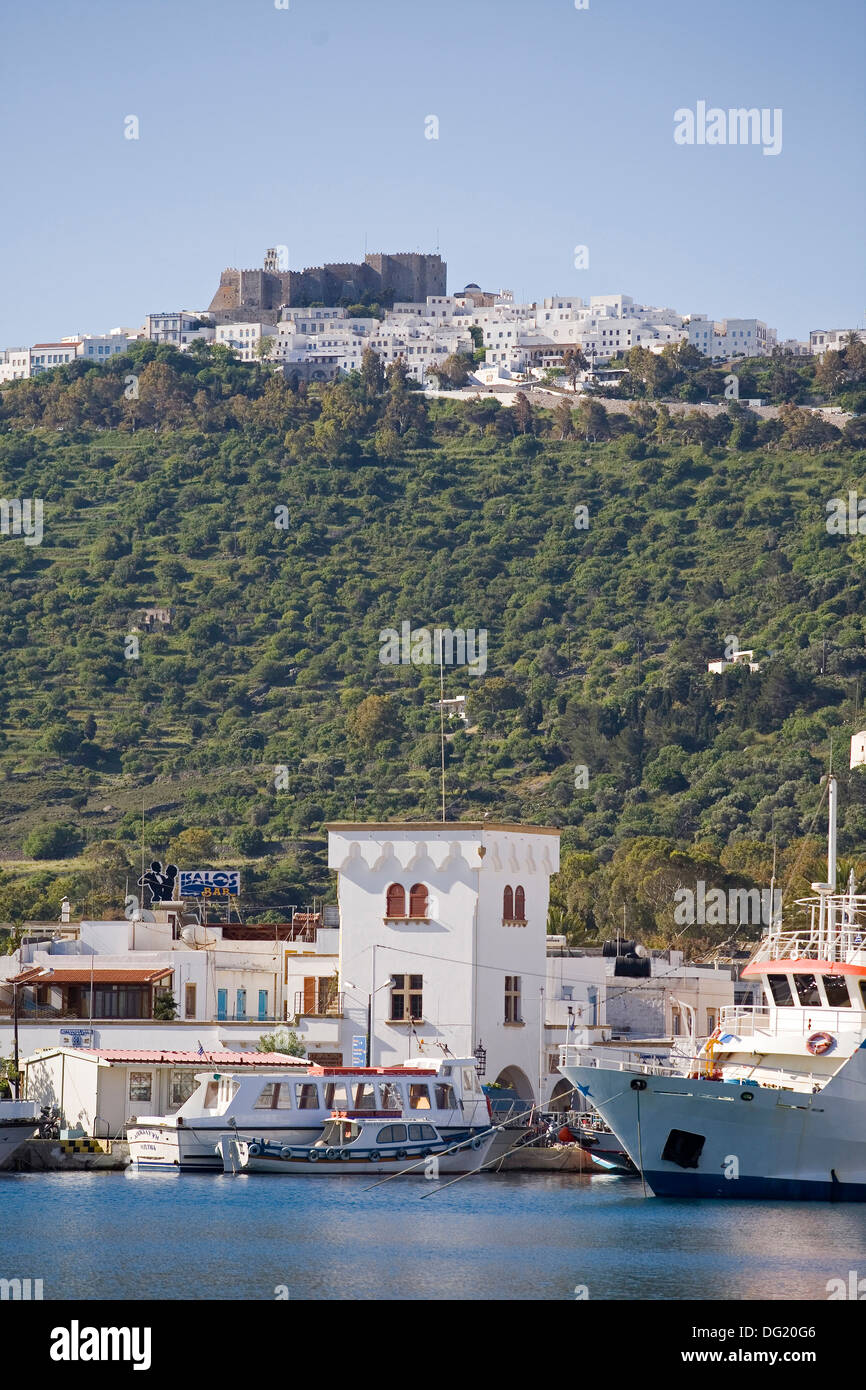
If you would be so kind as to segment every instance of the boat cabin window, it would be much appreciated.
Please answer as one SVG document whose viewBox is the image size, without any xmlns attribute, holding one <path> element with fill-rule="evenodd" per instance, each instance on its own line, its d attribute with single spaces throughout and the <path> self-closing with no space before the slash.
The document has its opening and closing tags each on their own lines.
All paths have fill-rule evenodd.
<svg viewBox="0 0 866 1390">
<path fill-rule="evenodd" d="M 255 1103 L 254 1108 L 259 1109 L 292 1109 L 291 1088 L 291 1083 L 270 1082 L 264 1087 Z"/>
<path fill-rule="evenodd" d="M 296 1085 L 297 1106 L 299 1110 L 319 1109 L 319 1100 L 317 1086 L 313 1083 L 304 1083 L 298 1082 Z"/>
<path fill-rule="evenodd" d="M 435 1083 L 435 1094 L 436 1108 L 441 1110 L 458 1109 L 458 1104 L 453 1087 L 449 1084 L 445 1083 Z"/>
<path fill-rule="evenodd" d="M 374 1087 L 372 1082 L 360 1082 L 355 1084 L 354 1088 L 353 1109 L 358 1110 L 373 1110 L 376 1108 Z"/>
<path fill-rule="evenodd" d="M 409 1139 L 415 1141 L 422 1140 L 437 1139 L 437 1135 L 436 1131 L 432 1125 L 424 1124 L 409 1124 L 408 1129 Z"/>
<path fill-rule="evenodd" d="M 477 1080 L 477 1075 L 474 1068 L 462 1068 L 462 1078 L 463 1090 L 465 1094 L 481 1094 L 480 1086 Z"/>
<path fill-rule="evenodd" d="M 798 997 L 801 1005 L 808 1007 L 821 1005 L 821 999 L 816 976 L 810 973 L 795 973 L 794 979 Z"/>
<path fill-rule="evenodd" d="M 866 979 L 861 979 L 859 985 L 863 1005 L 866 1010 Z"/>
<path fill-rule="evenodd" d="M 785 975 L 769 975 L 767 982 L 775 1005 L 781 1007 L 794 1005 L 794 1001 L 789 978 Z"/>
<path fill-rule="evenodd" d="M 409 1107 L 413 1109 L 422 1110 L 431 1110 L 429 1092 L 429 1086 L 425 1083 L 412 1083 L 409 1087 Z"/>
<path fill-rule="evenodd" d="M 225 1109 L 238 1090 L 238 1083 L 219 1080 L 208 1081 L 205 1095 L 204 1108 L 208 1110 L 221 1110 Z"/>
<path fill-rule="evenodd" d="M 852 1006 L 848 990 L 847 978 L 842 975 L 826 975 L 822 977 L 828 1005 L 835 1008 L 843 1008 Z"/>
<path fill-rule="evenodd" d="M 343 1110 L 349 1108 L 349 1100 L 348 1087 L 345 1082 L 327 1082 L 324 1086 L 324 1105 L 326 1109 L 336 1109 Z"/>
<path fill-rule="evenodd" d="M 384 1110 L 391 1110 L 401 1113 L 403 1108 L 403 1103 L 400 1086 L 395 1082 L 385 1082 L 381 1084 L 381 1101 L 380 1108 Z"/>
<path fill-rule="evenodd" d="M 387 1143 L 406 1142 L 407 1130 L 405 1124 L 393 1124 L 380 1129 L 377 1135 L 377 1142 L 383 1144 Z"/>
</svg>

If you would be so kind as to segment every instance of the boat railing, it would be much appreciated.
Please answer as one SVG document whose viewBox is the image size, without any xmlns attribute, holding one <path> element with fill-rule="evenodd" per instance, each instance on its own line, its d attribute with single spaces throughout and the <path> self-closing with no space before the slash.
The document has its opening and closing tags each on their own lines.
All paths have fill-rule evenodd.
<svg viewBox="0 0 866 1390">
<path fill-rule="evenodd" d="M 606 1069 L 633 1072 L 641 1074 L 664 1076 L 682 1076 L 684 1068 L 688 1069 L 687 1059 L 683 1059 L 682 1066 L 668 1066 L 657 1062 L 632 1060 L 617 1060 L 601 1059 L 589 1049 L 571 1044 L 561 1045 L 559 1063 L 560 1067 L 579 1065 L 591 1067 L 602 1067 Z M 704 1065 L 703 1061 L 695 1059 L 692 1065 L 695 1067 Z"/>
<path fill-rule="evenodd" d="M 819 1031 L 840 1032 L 862 1032 L 864 1025 L 864 1011 L 853 1008 L 835 1009 L 817 1006 L 770 1008 L 759 1006 L 734 1005 L 721 1007 L 719 1029 L 722 1036 L 729 1033 L 739 1037 L 749 1037 L 759 1033 L 771 1035 L 792 1033 L 805 1037 Z"/>
<path fill-rule="evenodd" d="M 771 933 L 761 939 L 751 956 L 751 964 L 772 961 L 823 960 L 835 963 L 853 963 L 859 955 L 866 960 L 866 923 L 858 924 L 842 917 L 838 922 L 833 915 L 823 927 L 813 924 L 810 930 Z M 855 914 L 849 905 L 847 911 L 849 919 Z M 848 904 L 849 900 L 844 898 L 841 903 Z"/>
</svg>

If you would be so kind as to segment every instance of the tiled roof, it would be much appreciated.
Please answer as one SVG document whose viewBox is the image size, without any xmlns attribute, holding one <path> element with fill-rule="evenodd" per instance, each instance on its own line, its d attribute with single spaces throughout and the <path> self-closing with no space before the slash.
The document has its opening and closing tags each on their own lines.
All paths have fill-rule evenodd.
<svg viewBox="0 0 866 1390">
<path fill-rule="evenodd" d="M 59 985 L 88 984 L 92 981 L 97 984 L 143 984 L 154 983 L 173 973 L 173 967 L 164 967 L 147 969 L 87 968 L 51 968 L 51 974 L 44 973 L 43 967 L 33 967 L 14 978 L 14 983 L 25 984 L 42 984 Z"/>
<path fill-rule="evenodd" d="M 204 1066 L 218 1064 L 222 1069 L 251 1066 L 301 1066 L 306 1069 L 309 1065 L 305 1060 L 276 1053 L 240 1052 L 224 1050 L 206 1051 L 202 1053 L 195 1051 L 148 1049 L 75 1049 L 88 1055 L 110 1062 L 154 1063 L 163 1062 L 180 1065 L 193 1064 Z"/>
</svg>

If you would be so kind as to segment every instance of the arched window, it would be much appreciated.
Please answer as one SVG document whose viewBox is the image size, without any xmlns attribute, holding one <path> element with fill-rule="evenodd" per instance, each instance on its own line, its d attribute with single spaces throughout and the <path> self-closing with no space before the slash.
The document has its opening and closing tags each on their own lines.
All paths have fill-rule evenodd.
<svg viewBox="0 0 866 1390">
<path fill-rule="evenodd" d="M 508 921 L 513 920 L 514 916 L 514 906 L 513 891 L 510 886 L 506 886 L 504 890 L 503 899 L 503 920 Z"/>
<path fill-rule="evenodd" d="M 426 887 L 422 884 L 415 884 L 410 888 L 409 903 L 409 916 L 413 918 L 422 918 L 427 916 L 428 904 L 428 892 Z"/>
<path fill-rule="evenodd" d="M 524 921 L 526 916 L 525 907 L 525 893 L 522 886 L 518 886 L 515 890 L 514 901 L 514 919 L 518 921 Z"/>
<path fill-rule="evenodd" d="M 388 887 L 386 897 L 386 917 L 404 917 L 406 913 L 406 907 L 405 888 L 400 884 L 394 883 Z"/>
</svg>

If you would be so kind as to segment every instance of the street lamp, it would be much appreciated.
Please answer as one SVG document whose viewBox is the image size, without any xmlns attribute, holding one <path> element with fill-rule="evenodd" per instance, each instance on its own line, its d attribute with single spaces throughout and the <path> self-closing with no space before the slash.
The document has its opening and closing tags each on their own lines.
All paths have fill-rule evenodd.
<svg viewBox="0 0 866 1390">
<path fill-rule="evenodd" d="M 479 1039 L 479 1043 L 474 1052 L 474 1056 L 477 1064 L 477 1073 L 479 1077 L 483 1077 L 486 1073 L 486 1063 L 487 1053 Z"/>
<path fill-rule="evenodd" d="M 367 1022 L 366 1055 L 365 1065 L 369 1068 L 372 1064 L 372 1004 L 374 994 L 392 985 L 392 981 L 390 977 L 367 993 Z M 358 988 L 350 981 L 343 981 L 347 989 L 353 990 Z"/>
</svg>

